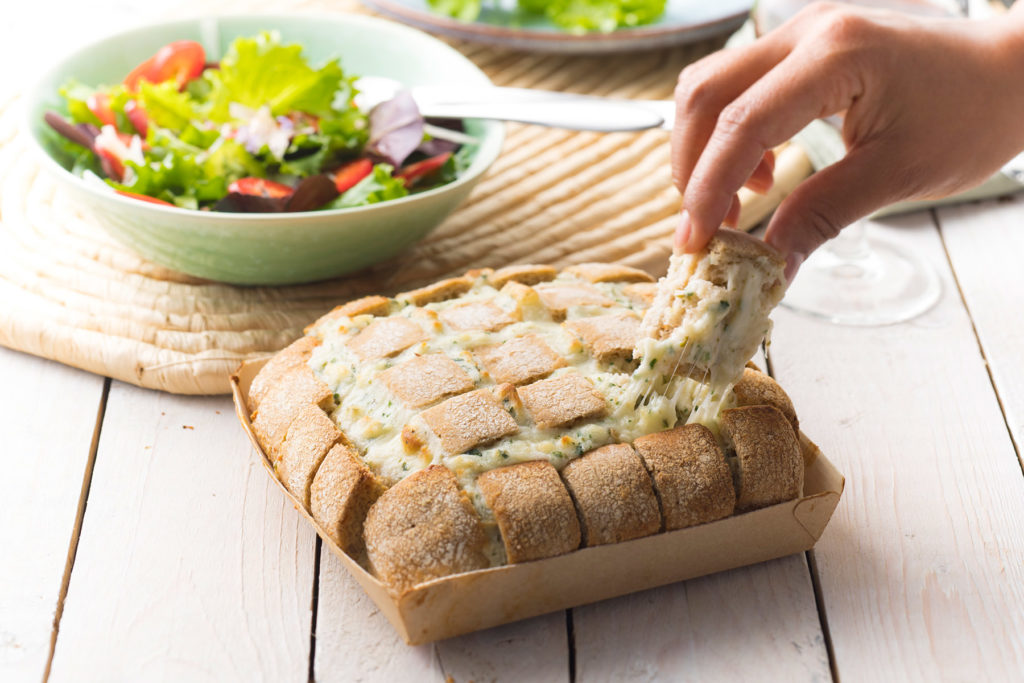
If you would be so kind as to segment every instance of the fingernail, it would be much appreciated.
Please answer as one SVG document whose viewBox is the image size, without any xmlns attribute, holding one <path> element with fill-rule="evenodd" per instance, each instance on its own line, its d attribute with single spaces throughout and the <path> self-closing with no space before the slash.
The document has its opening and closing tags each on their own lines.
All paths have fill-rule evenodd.
<svg viewBox="0 0 1024 683">
<path fill-rule="evenodd" d="M 791 252 L 787 257 L 784 271 L 787 283 L 791 283 L 793 280 L 799 268 L 806 258 L 806 254 L 795 252 Z"/>
<path fill-rule="evenodd" d="M 675 232 L 675 246 L 678 251 L 685 251 L 686 247 L 690 240 L 691 232 L 691 222 L 687 211 L 683 210 L 680 216 L 680 219 Z"/>
</svg>

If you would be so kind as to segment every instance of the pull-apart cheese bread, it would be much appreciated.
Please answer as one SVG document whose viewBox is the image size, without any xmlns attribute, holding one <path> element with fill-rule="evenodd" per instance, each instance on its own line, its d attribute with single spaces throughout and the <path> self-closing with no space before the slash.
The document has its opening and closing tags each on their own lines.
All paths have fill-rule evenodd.
<svg viewBox="0 0 1024 683">
<path fill-rule="evenodd" d="M 703 338 L 721 346 L 711 362 L 746 361 L 763 334 L 767 310 L 775 301 L 777 262 L 745 237 L 725 236 L 714 242 L 705 256 L 687 263 L 688 275 L 680 280 L 678 257 L 668 278 L 688 285 L 707 282 L 699 297 L 717 297 L 709 304 L 678 297 L 641 270 L 610 264 L 582 264 L 560 271 L 545 265 L 478 270 L 390 298 L 371 296 L 339 306 L 309 327 L 306 335 L 265 364 L 249 391 L 253 427 L 281 482 L 312 515 L 321 532 L 375 574 L 397 595 L 424 581 L 456 573 L 562 555 L 587 546 L 620 542 L 709 522 L 799 495 L 802 479 L 796 417 L 788 397 L 769 377 L 751 368 L 732 387 L 712 388 L 683 372 L 668 372 L 658 360 L 659 384 L 651 384 L 650 343 L 677 334 L 672 325 L 688 326 L 696 340 L 698 327 L 686 316 L 733 307 L 734 315 L 716 315 L 704 321 Z M 722 321 L 751 336 L 738 342 Z M 647 308 L 661 305 L 671 308 L 654 314 Z M 656 324 L 657 338 L 644 336 Z"/>
</svg>

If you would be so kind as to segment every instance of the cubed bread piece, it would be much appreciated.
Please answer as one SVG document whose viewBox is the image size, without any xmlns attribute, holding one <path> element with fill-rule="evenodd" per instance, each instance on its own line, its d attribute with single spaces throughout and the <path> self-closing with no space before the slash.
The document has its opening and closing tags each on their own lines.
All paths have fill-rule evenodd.
<svg viewBox="0 0 1024 683">
<path fill-rule="evenodd" d="M 534 288 L 515 281 L 510 281 L 503 285 L 500 291 L 502 295 L 510 297 L 516 304 L 516 313 L 522 320 L 536 320 L 547 321 L 551 319 L 551 314 Z"/>
<path fill-rule="evenodd" d="M 487 567 L 488 562 L 483 551 L 486 537 L 479 517 L 464 493 L 459 489 L 454 475 L 445 466 L 433 465 L 410 475 L 383 493 L 370 508 L 364 524 L 364 536 L 370 565 L 373 571 L 387 586 L 392 593 L 399 595 L 418 584 L 440 577 Z"/>
<path fill-rule="evenodd" d="M 636 315 L 627 312 L 597 316 L 564 322 L 564 326 L 581 339 L 591 354 L 600 361 L 610 361 L 616 359 L 632 359 L 635 345 L 640 334 L 640 320 Z"/>
<path fill-rule="evenodd" d="M 492 510 L 502 536 L 509 563 L 529 561 L 571 552 L 580 546 L 581 533 L 574 505 L 556 469 L 548 461 L 532 461 L 487 471 L 479 476 L 478 485 L 486 503 Z"/>
<path fill-rule="evenodd" d="M 641 282 L 627 285 L 621 290 L 634 304 L 643 309 L 649 307 L 654 300 L 657 291 L 657 287 L 656 283 Z"/>
<path fill-rule="evenodd" d="M 564 320 L 568 308 L 578 306 L 598 306 L 605 307 L 614 305 L 614 301 L 599 290 L 589 285 L 557 282 L 541 285 L 535 288 L 543 303 L 548 309 L 555 320 Z"/>
<path fill-rule="evenodd" d="M 579 420 L 603 417 L 607 411 L 606 401 L 589 378 L 577 374 L 564 374 L 556 377 L 536 382 L 519 388 L 518 392 L 524 406 L 538 427 L 544 429 L 567 426 Z"/>
<path fill-rule="evenodd" d="M 316 377 L 312 371 L 303 363 L 283 373 L 270 387 L 252 416 L 252 426 L 267 455 L 275 462 L 279 457 L 279 448 L 292 422 L 304 407 L 311 404 L 325 411 L 333 409 L 334 403 L 333 394 L 328 386 Z"/>
<path fill-rule="evenodd" d="M 556 277 L 557 271 L 554 267 L 546 265 L 512 265 L 494 271 L 488 278 L 491 285 L 496 288 L 501 289 L 507 282 L 516 282 L 526 285 L 531 285 L 552 280 Z"/>
<path fill-rule="evenodd" d="M 736 498 L 731 473 L 726 458 L 712 432 L 701 424 L 689 424 L 638 438 L 632 443 L 654 481 L 654 488 L 660 502 L 666 531 L 705 523 L 729 516 L 734 512 Z"/>
<path fill-rule="evenodd" d="M 734 385 L 733 390 L 739 407 L 759 405 L 769 405 L 778 409 L 791 424 L 795 432 L 799 432 L 799 423 L 794 406 L 789 396 L 773 378 L 757 369 L 746 367 L 739 381 Z"/>
<path fill-rule="evenodd" d="M 582 263 L 565 268 L 563 272 L 594 283 L 607 282 L 656 282 L 654 277 L 642 270 L 619 264 L 601 263 Z"/>
<path fill-rule="evenodd" d="M 350 555 L 357 556 L 364 550 L 362 533 L 364 520 L 371 505 L 385 491 L 382 483 L 361 461 L 355 451 L 342 443 L 338 443 L 329 450 L 316 473 L 310 488 L 310 509 L 315 521 L 340 548 Z"/>
<path fill-rule="evenodd" d="M 512 434 L 519 430 L 516 421 L 497 399 L 485 388 L 450 398 L 439 404 L 422 412 L 420 416 L 429 428 L 438 437 L 445 455 L 463 453 L 476 446 L 488 443 Z"/>
<path fill-rule="evenodd" d="M 313 349 L 320 344 L 320 340 L 310 336 L 303 336 L 296 340 L 273 356 L 261 369 L 251 383 L 247 398 L 250 411 L 254 411 L 272 386 L 286 372 L 307 362 Z"/>
<path fill-rule="evenodd" d="M 336 307 L 306 328 L 307 331 L 324 323 L 338 320 L 342 318 L 353 317 L 359 315 L 384 316 L 390 312 L 391 299 L 376 295 L 372 295 L 353 300 Z"/>
<path fill-rule="evenodd" d="M 473 284 L 473 279 L 463 276 L 439 281 L 418 289 L 398 294 L 395 298 L 400 301 L 407 301 L 412 304 L 418 306 L 454 298 L 470 290 Z"/>
<path fill-rule="evenodd" d="M 562 472 L 563 479 L 575 503 L 582 526 L 584 546 L 592 546 L 620 542 L 653 534 L 661 528 L 661 519 L 651 480 L 640 459 L 629 444 L 612 444 L 596 449 L 569 463 Z"/>
<path fill-rule="evenodd" d="M 380 380 L 406 405 L 413 408 L 420 408 L 434 403 L 444 397 L 465 392 L 473 389 L 475 385 L 469 375 L 453 361 L 443 354 L 437 353 L 417 357 L 399 364 L 381 373 Z"/>
<path fill-rule="evenodd" d="M 566 365 L 565 360 L 552 349 L 540 336 L 532 334 L 514 338 L 502 344 L 479 348 L 474 353 L 494 381 L 500 383 L 523 384 L 545 377 L 555 370 Z"/>
<path fill-rule="evenodd" d="M 720 421 L 722 435 L 730 449 L 736 453 L 732 463 L 734 482 L 737 493 L 736 510 L 743 511 L 763 507 L 790 500 L 800 496 L 803 488 L 804 464 L 799 443 L 791 426 L 782 413 L 773 406 L 762 405 L 737 408 L 723 411 Z"/>
<path fill-rule="evenodd" d="M 275 463 L 275 471 L 287 490 L 302 502 L 304 508 L 310 509 L 310 486 L 319 466 L 329 450 L 344 437 L 341 432 L 323 410 L 313 404 L 306 404 L 301 407 L 287 430 L 285 438 L 279 447 L 280 454 Z"/>
<path fill-rule="evenodd" d="M 375 321 L 361 331 L 347 343 L 347 347 L 361 359 L 365 361 L 388 357 L 395 355 L 415 344 L 426 340 L 429 336 L 420 325 L 413 321 L 402 317 L 390 317 Z"/>
<path fill-rule="evenodd" d="M 449 328 L 457 331 L 474 330 L 480 330 L 490 332 L 498 330 L 517 321 L 517 317 L 492 303 L 483 301 L 474 301 L 454 306 L 440 313 L 440 317 Z"/>
</svg>

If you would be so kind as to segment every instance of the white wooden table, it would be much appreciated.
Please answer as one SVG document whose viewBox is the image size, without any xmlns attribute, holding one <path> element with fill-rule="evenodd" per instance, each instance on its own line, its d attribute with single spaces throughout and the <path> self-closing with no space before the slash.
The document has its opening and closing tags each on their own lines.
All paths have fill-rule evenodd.
<svg viewBox="0 0 1024 683">
<path fill-rule="evenodd" d="M 1024 681 L 1024 487 L 1020 448 L 1024 438 L 1024 196 L 872 223 L 870 228 L 918 252 L 939 270 L 945 292 L 936 308 L 909 324 L 865 329 L 835 327 L 778 310 L 771 369 L 794 398 L 804 428 L 847 477 L 847 489 L 832 522 L 814 551 L 421 647 L 406 647 L 263 473 L 241 431 L 228 398 L 184 398 L 143 390 L 0 348 L 0 681 L 478 681 L 936 681 Z M 31 42 L 14 21 L 0 43 L 8 56 Z M 59 29 L 69 39 L 90 16 L 81 5 Z M 53 2 L 22 7 L 20 18 L 55 11 Z"/>
</svg>

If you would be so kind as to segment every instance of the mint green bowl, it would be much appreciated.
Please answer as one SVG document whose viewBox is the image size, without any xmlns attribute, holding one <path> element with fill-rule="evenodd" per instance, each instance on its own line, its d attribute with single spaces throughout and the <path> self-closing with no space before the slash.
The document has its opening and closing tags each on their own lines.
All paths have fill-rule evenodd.
<svg viewBox="0 0 1024 683">
<path fill-rule="evenodd" d="M 499 154 L 505 134 L 502 124 L 466 120 L 466 132 L 480 140 L 469 168 L 455 182 L 418 194 L 365 207 L 281 214 L 237 214 L 194 211 L 151 204 L 121 196 L 85 182 L 60 165 L 52 150 L 53 133 L 42 120 L 46 109 L 61 109 L 58 88 L 71 78 L 87 84 L 115 83 L 166 43 L 189 38 L 203 44 L 211 61 L 218 58 L 234 38 L 277 29 L 285 43 L 300 43 L 314 64 L 338 56 L 347 74 L 391 77 L 408 86 L 457 82 L 472 86 L 490 86 L 490 81 L 475 65 L 449 46 L 417 30 L 380 19 L 345 15 L 246 15 L 196 19 L 144 27 L 114 36 L 71 54 L 50 71 L 30 94 L 28 111 L 30 131 L 43 153 L 44 163 L 62 183 L 64 188 L 86 206 L 113 237 L 152 261 L 190 275 L 235 284 L 289 284 L 315 281 L 346 274 L 389 258 L 418 241 L 450 214 L 464 199 Z"/>
</svg>

